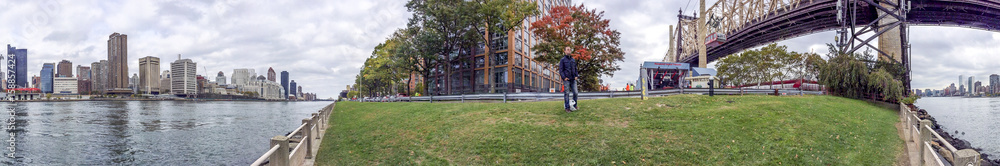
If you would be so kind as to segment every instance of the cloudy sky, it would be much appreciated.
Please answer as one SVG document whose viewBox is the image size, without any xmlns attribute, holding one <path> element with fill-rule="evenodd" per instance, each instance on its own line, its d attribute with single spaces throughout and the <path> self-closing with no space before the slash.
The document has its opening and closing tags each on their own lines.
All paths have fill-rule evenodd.
<svg viewBox="0 0 1000 166">
<path fill-rule="evenodd" d="M 360 1 L 330 0 L 265 1 L 249 0 L 192 1 L 152 0 L 133 1 L 105 0 L 41 1 L 15 2 L 3 0 L 0 4 L 0 43 L 29 49 L 29 75 L 38 75 L 42 63 L 53 63 L 65 59 L 77 65 L 88 65 L 92 62 L 107 58 L 107 38 L 112 33 L 117 32 L 129 35 L 129 73 L 138 73 L 138 59 L 145 56 L 161 57 L 161 69 L 167 69 L 169 63 L 177 59 L 177 55 L 194 60 L 199 66 L 198 73 L 213 78 L 219 70 L 230 76 L 234 68 L 251 68 L 264 75 L 268 67 L 291 73 L 291 78 L 301 85 L 305 91 L 317 93 L 320 98 L 333 97 L 347 85 L 352 83 L 365 58 L 369 56 L 374 47 L 396 29 L 404 26 L 409 15 L 404 6 L 406 0 L 364 0 Z M 1000 71 L 1000 52 L 1000 34 L 986 31 L 949 27 L 914 27 L 911 33 L 913 48 L 914 87 L 939 89 L 957 81 L 958 75 L 974 75 L 980 80 Z M 622 70 L 604 80 L 616 88 L 637 77 L 638 65 L 643 61 L 661 60 L 667 49 L 668 25 L 676 24 L 678 10 L 692 11 L 697 9 L 697 1 L 677 0 L 662 1 L 644 0 L 573 0 L 574 5 L 582 3 L 591 8 L 606 11 L 605 18 L 611 20 L 611 27 L 622 33 L 622 48 L 626 54 L 625 61 L 620 63 Z M 831 31 L 778 42 L 795 51 L 826 53 L 825 43 L 831 43 L 834 35 Z"/>
</svg>

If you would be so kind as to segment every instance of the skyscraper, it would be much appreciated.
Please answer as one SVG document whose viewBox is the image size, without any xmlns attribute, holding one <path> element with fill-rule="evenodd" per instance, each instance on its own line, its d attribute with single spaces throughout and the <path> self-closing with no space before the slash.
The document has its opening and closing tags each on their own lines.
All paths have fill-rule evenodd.
<svg viewBox="0 0 1000 166">
<path fill-rule="evenodd" d="M 29 79 L 27 69 L 27 49 L 16 49 L 16 47 L 11 47 L 8 43 L 7 56 L 8 72 L 6 78 L 8 81 L 8 89 L 12 84 L 9 82 L 13 81 L 15 88 L 24 88 L 29 87 Z"/>
<path fill-rule="evenodd" d="M 172 63 L 171 64 L 172 77 L 171 80 L 171 93 L 176 95 L 189 96 L 196 95 L 198 91 L 197 92 L 196 67 L 196 63 L 189 59 L 179 59 Z"/>
<path fill-rule="evenodd" d="M 108 46 L 108 74 L 107 89 L 112 90 L 108 93 L 129 93 L 132 91 L 128 89 L 128 62 L 127 35 L 116 33 L 109 35 Z"/>
<path fill-rule="evenodd" d="M 289 88 L 289 73 L 286 71 L 282 71 L 281 74 L 281 84 L 284 91 L 284 97 L 286 100 L 289 92 L 288 86 Z"/>
<path fill-rule="evenodd" d="M 267 72 L 267 80 L 271 81 L 272 82 L 276 82 L 276 74 L 274 70 L 272 69 L 274 68 L 269 67 L 268 71 Z"/>
<path fill-rule="evenodd" d="M 40 72 L 41 76 L 40 77 L 40 85 L 39 89 L 44 93 L 52 93 L 53 91 L 53 78 L 54 74 L 53 72 L 55 65 L 54 63 L 44 63 L 42 68 Z"/>
<path fill-rule="evenodd" d="M 289 92 L 288 91 L 289 95 L 290 96 L 296 96 L 297 92 L 296 94 L 296 89 L 297 85 L 295 81 L 293 80 L 291 80 L 289 84 L 289 88 L 288 86 Z"/>
<path fill-rule="evenodd" d="M 1000 86 L 1000 75 L 996 74 L 992 74 L 991 76 L 990 74 L 990 82 L 989 87 L 990 85 L 990 89 L 989 93 L 994 94 L 1000 92 L 1000 87 L 997 86 Z"/>
<path fill-rule="evenodd" d="M 57 66 L 57 70 L 56 77 L 73 77 L 72 70 L 72 62 L 71 62 L 67 60 L 63 60 L 59 62 Z"/>
<path fill-rule="evenodd" d="M 37 76 L 33 76 L 32 78 L 31 76 L 31 87 L 36 88 L 41 88 L 41 77 Z"/>
<path fill-rule="evenodd" d="M 976 92 L 974 92 L 975 86 L 973 84 L 974 80 L 975 80 L 974 76 L 970 76 L 967 81 L 968 81 L 967 87 L 968 89 L 967 94 L 972 94 Z"/>
<path fill-rule="evenodd" d="M 222 71 L 219 71 L 216 78 L 216 83 L 219 85 L 225 85 L 226 83 L 226 77 Z"/>
<path fill-rule="evenodd" d="M 160 66 L 159 65 L 160 61 L 159 57 L 147 56 L 139 59 L 139 88 L 142 93 L 149 94 L 159 94 L 161 85 L 160 84 L 160 78 L 159 74 L 160 70 Z"/>
<path fill-rule="evenodd" d="M 302 88 L 302 86 L 298 86 L 297 88 L 299 89 L 296 90 L 297 94 L 297 98 L 301 97 L 303 93 Z"/>
</svg>

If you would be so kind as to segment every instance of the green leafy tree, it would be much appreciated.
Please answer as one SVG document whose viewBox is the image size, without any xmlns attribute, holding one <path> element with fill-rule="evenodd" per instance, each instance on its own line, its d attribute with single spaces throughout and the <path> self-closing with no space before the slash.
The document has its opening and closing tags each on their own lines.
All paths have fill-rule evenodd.
<svg viewBox="0 0 1000 166">
<path fill-rule="evenodd" d="M 532 23 L 530 30 L 534 35 L 539 37 L 539 43 L 531 48 L 537 56 L 533 60 L 556 65 L 564 55 L 563 49 L 570 45 L 574 51 L 570 55 L 577 60 L 581 89 L 585 91 L 598 91 L 601 87 L 600 75 L 613 76 L 613 72 L 621 69 L 616 62 L 623 62 L 624 54 L 620 48 L 620 33 L 609 26 L 610 21 L 603 18 L 603 12 L 592 9 L 588 10 L 584 5 L 578 6 L 556 6 L 551 8 L 550 14 Z"/>
<path fill-rule="evenodd" d="M 539 13 L 536 2 L 521 0 L 472 0 L 470 6 L 476 9 L 473 18 L 475 25 L 473 26 L 477 31 L 480 36 L 478 39 L 485 44 L 487 57 L 493 57 L 497 50 L 493 48 L 496 42 L 506 42 L 508 32 L 521 29 L 525 19 L 536 15 Z M 487 60 L 487 63 L 495 64 L 492 60 L 507 60 L 511 58 L 504 57 Z M 493 84 L 497 81 L 488 81 L 492 92 L 496 91 Z M 490 70 L 484 73 L 492 73 Z"/>
</svg>

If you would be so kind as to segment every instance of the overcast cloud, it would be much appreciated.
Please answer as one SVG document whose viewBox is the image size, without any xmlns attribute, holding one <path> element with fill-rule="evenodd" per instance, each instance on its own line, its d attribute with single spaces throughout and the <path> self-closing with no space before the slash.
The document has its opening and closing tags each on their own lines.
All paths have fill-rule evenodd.
<svg viewBox="0 0 1000 166">
<path fill-rule="evenodd" d="M 176 60 L 178 54 L 199 64 L 198 73 L 213 79 L 220 70 L 230 77 L 234 68 L 253 68 L 262 76 L 270 66 L 277 71 L 289 71 L 292 78 L 307 92 L 317 93 L 320 98 L 334 97 L 350 83 L 373 48 L 397 28 L 404 27 L 409 15 L 404 6 L 406 0 L 332 0 L 258 1 L 252 0 L 193 1 L 153 0 L 130 1 L 118 0 L 30 1 L 16 1 L 2 0 L 0 6 L 0 44 L 10 44 L 15 47 L 29 49 L 29 75 L 38 75 L 43 63 L 54 63 L 64 59 L 71 61 L 76 65 L 86 65 L 107 58 L 107 39 L 110 34 L 116 32 L 129 35 L 129 73 L 138 73 L 138 59 L 145 56 L 161 57 L 161 69 L 168 69 L 169 62 Z M 910 34 L 913 47 L 914 87 L 939 89 L 957 80 L 958 75 L 974 75 L 980 80 L 985 80 L 989 74 L 1000 73 L 1000 56 L 995 55 L 1000 49 L 1000 34 L 978 30 L 948 27 L 914 27 Z M 625 62 L 619 63 L 623 70 L 603 79 L 615 89 L 637 78 L 638 65 L 643 61 L 661 60 L 667 49 L 668 25 L 677 24 L 678 9 L 686 8 L 688 12 L 697 9 L 697 1 L 675 0 L 664 1 L 642 0 L 621 0 L 583 1 L 575 0 L 574 4 L 582 3 L 591 8 L 605 11 L 605 18 L 611 20 L 611 27 L 622 33 L 622 48 L 626 54 Z M 825 44 L 833 41 L 833 32 L 823 32 L 779 42 L 793 51 L 827 53 Z"/>
</svg>

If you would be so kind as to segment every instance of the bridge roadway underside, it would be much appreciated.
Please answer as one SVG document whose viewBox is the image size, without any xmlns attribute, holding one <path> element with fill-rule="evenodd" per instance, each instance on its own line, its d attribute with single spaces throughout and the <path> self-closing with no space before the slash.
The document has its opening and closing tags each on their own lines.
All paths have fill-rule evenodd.
<svg viewBox="0 0 1000 166">
<path fill-rule="evenodd" d="M 796 8 L 787 11 L 771 14 L 763 20 L 758 20 L 741 29 L 727 35 L 728 41 L 718 46 L 707 48 L 707 60 L 711 62 L 728 55 L 734 54 L 746 49 L 805 35 L 839 29 L 841 25 L 837 21 L 836 0 L 815 0 L 813 1 L 804 1 Z M 1000 32 L 1000 0 L 911 0 L 911 10 L 907 15 L 907 24 L 921 26 L 950 26 L 965 27 L 990 31 Z M 877 9 L 860 1 L 855 10 L 857 14 L 855 22 L 860 27 L 875 20 L 878 16 Z M 680 61 L 694 65 L 698 64 L 698 55 L 689 55 L 681 58 Z M 833 35 L 828 42 L 833 43 Z"/>
</svg>

